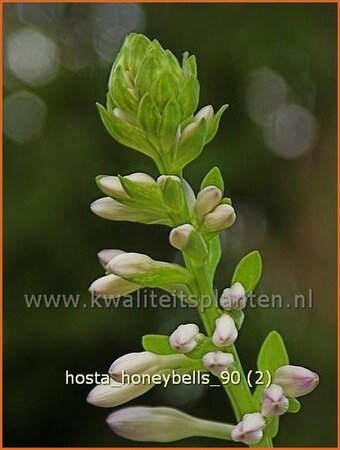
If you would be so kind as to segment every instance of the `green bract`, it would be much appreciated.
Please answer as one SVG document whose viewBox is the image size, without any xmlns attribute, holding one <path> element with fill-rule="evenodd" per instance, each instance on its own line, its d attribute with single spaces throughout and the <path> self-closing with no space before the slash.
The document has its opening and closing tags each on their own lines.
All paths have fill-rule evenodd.
<svg viewBox="0 0 340 450">
<path fill-rule="evenodd" d="M 98 104 L 99 111 L 103 122 L 110 134 L 120 143 L 150 156 L 163 174 L 180 174 L 183 168 L 200 154 L 204 147 L 216 134 L 221 116 L 227 106 L 225 104 L 215 115 L 212 106 L 206 106 L 194 115 L 198 105 L 200 88 L 197 76 L 195 56 L 184 53 L 182 65 L 169 50 L 164 50 L 157 40 L 150 41 L 145 35 L 133 33 L 128 35 L 113 65 L 109 80 L 106 108 Z"/>
</svg>

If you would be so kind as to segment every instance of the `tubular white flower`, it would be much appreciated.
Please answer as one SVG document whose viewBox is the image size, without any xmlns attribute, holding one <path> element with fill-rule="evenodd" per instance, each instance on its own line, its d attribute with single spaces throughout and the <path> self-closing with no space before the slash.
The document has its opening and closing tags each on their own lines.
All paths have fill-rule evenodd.
<svg viewBox="0 0 340 450">
<path fill-rule="evenodd" d="M 224 439 L 231 439 L 231 432 L 234 427 L 228 424 L 200 419 L 186 414 L 176 409 L 164 407 L 127 407 L 114 412 L 108 416 L 107 421 L 110 428 L 117 434 L 127 439 L 143 442 L 170 442 L 194 436 L 200 436 Z"/>
<path fill-rule="evenodd" d="M 290 365 L 286 365 L 277 369 L 274 376 L 273 383 L 278 385 L 282 387 L 284 393 L 287 397 L 294 398 L 302 396 L 307 394 L 311 392 L 318 386 L 319 382 L 319 378 L 317 374 L 313 372 L 306 368 L 297 366 Z"/>
<path fill-rule="evenodd" d="M 226 353 L 219 351 L 214 352 L 210 352 L 204 355 L 202 359 L 202 362 L 205 368 L 209 370 L 213 374 L 216 376 L 220 376 L 222 372 L 226 371 L 234 362 L 234 356 L 230 353 Z"/>
<path fill-rule="evenodd" d="M 141 287 L 134 283 L 132 283 L 115 275 L 110 274 L 102 277 L 96 280 L 90 285 L 89 290 L 93 295 L 100 296 L 106 296 L 119 297 L 130 293 L 135 291 Z"/>
<path fill-rule="evenodd" d="M 151 389 L 155 384 L 122 384 L 118 382 L 112 380 L 111 384 L 100 384 L 94 387 L 90 392 L 87 397 L 87 402 L 95 406 L 102 407 L 116 407 L 142 395 Z"/>
<path fill-rule="evenodd" d="M 199 327 L 195 324 L 185 324 L 178 326 L 176 330 L 170 335 L 169 340 L 171 346 L 176 350 L 182 353 L 187 353 L 192 351 L 197 346 L 200 339 Z"/>
<path fill-rule="evenodd" d="M 223 314 L 220 318 L 216 319 L 215 323 L 216 327 L 213 335 L 212 340 L 215 345 L 219 347 L 228 346 L 232 344 L 236 341 L 238 334 L 237 328 L 236 328 L 234 320 L 229 316 L 227 314 Z"/>
<path fill-rule="evenodd" d="M 110 261 L 107 266 L 108 270 L 118 276 L 120 276 L 128 279 L 142 274 L 152 269 L 154 265 L 154 261 L 150 257 L 146 255 L 132 252 L 128 252 L 117 256 Z"/>
<path fill-rule="evenodd" d="M 124 251 L 116 249 L 104 249 L 97 253 L 99 261 L 104 268 L 106 268 L 106 266 L 109 262 L 111 260 L 120 254 L 126 253 Z"/>
<path fill-rule="evenodd" d="M 192 224 L 184 224 L 182 225 L 177 227 L 173 229 L 170 233 L 169 240 L 172 246 L 178 249 L 179 250 L 183 250 L 188 245 L 190 238 L 191 235 L 195 230 Z"/>
<path fill-rule="evenodd" d="M 265 421 L 260 413 L 245 414 L 242 420 L 233 430 L 231 434 L 233 440 L 237 442 L 242 442 L 248 445 L 258 443 L 262 439 L 263 435 L 263 430 L 265 426 Z"/>
<path fill-rule="evenodd" d="M 214 116 L 214 110 L 212 106 L 213 105 L 207 105 L 199 110 L 195 116 L 195 120 L 199 120 L 198 121 L 203 118 L 205 118 L 207 121 L 213 118 Z"/>
<path fill-rule="evenodd" d="M 219 204 L 222 198 L 222 191 L 215 186 L 207 186 L 197 194 L 197 199 L 195 205 L 195 209 L 197 216 L 201 218 L 215 209 Z"/>
<path fill-rule="evenodd" d="M 110 197 L 105 197 L 94 201 L 90 207 L 93 212 L 100 217 L 105 219 L 119 221 L 131 221 L 145 223 L 165 223 L 159 217 L 156 213 L 149 211 L 141 210 L 133 207 L 127 206 L 122 204 Z"/>
<path fill-rule="evenodd" d="M 189 360 L 183 355 L 158 355 L 145 351 L 141 352 L 130 353 L 123 356 L 114 361 L 109 369 L 110 376 L 116 381 L 121 381 L 123 372 L 128 375 L 139 374 L 154 374 L 176 369 L 182 367 Z"/>
<path fill-rule="evenodd" d="M 247 301 L 245 290 L 242 284 L 238 282 L 236 282 L 229 288 L 224 289 L 219 302 L 221 307 L 225 310 L 233 310 L 235 309 L 240 310 L 245 308 Z"/>
<path fill-rule="evenodd" d="M 202 227 L 203 231 L 209 232 L 213 232 L 220 231 L 233 225 L 236 219 L 236 215 L 234 209 L 231 205 L 225 204 L 220 204 L 211 212 L 205 216 Z"/>
<path fill-rule="evenodd" d="M 265 417 L 279 416 L 283 414 L 288 410 L 289 402 L 288 398 L 285 397 L 281 386 L 273 384 L 264 390 L 263 394 L 263 398 L 261 410 L 262 415 Z"/>
</svg>

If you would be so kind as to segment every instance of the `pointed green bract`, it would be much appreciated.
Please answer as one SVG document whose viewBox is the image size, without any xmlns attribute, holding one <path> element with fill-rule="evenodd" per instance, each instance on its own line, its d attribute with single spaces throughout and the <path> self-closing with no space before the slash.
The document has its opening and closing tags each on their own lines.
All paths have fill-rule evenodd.
<svg viewBox="0 0 340 450">
<path fill-rule="evenodd" d="M 232 279 L 232 284 L 237 282 L 241 283 L 245 290 L 247 294 L 251 293 L 255 288 L 261 276 L 262 272 L 262 262 L 261 257 L 258 251 L 253 251 L 242 258 L 235 270 Z"/>
<path fill-rule="evenodd" d="M 222 177 L 221 173 L 218 167 L 213 167 L 207 174 L 204 178 L 201 184 L 200 190 L 203 190 L 205 187 L 210 186 L 215 186 L 219 189 L 220 189 L 223 195 L 224 189 L 224 181 Z"/>
</svg>

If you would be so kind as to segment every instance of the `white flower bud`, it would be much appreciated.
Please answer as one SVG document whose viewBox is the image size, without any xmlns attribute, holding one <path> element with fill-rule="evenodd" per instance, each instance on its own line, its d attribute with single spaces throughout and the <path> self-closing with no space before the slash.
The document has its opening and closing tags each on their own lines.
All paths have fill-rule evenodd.
<svg viewBox="0 0 340 450">
<path fill-rule="evenodd" d="M 216 319 L 215 323 L 216 327 L 214 333 L 212 337 L 212 341 L 216 346 L 220 347 L 232 345 L 236 341 L 238 334 L 238 332 L 233 319 L 229 316 L 227 314 L 223 314 L 220 318 Z"/>
<path fill-rule="evenodd" d="M 222 372 L 226 371 L 234 362 L 234 356 L 230 353 L 226 353 L 219 351 L 214 352 L 210 352 L 204 355 L 202 359 L 202 362 L 205 368 L 209 370 L 213 374 L 216 376 L 220 376 Z"/>
<path fill-rule="evenodd" d="M 92 202 L 91 207 L 92 212 L 93 212 L 100 217 L 111 220 L 120 221 L 130 221 L 146 223 L 153 223 L 158 220 L 159 223 L 159 216 L 152 212 L 142 210 L 132 207 L 124 205 L 120 203 L 112 198 L 108 197 L 104 197 Z"/>
<path fill-rule="evenodd" d="M 107 417 L 107 422 L 110 428 L 117 434 L 127 439 L 143 442 L 170 442 L 194 436 L 200 436 L 224 439 L 230 439 L 233 426 L 228 424 L 200 419 L 183 413 L 176 409 L 164 407 L 146 407 L 132 406 L 115 411 Z"/>
<path fill-rule="evenodd" d="M 123 177 L 125 178 L 133 182 L 134 182 L 147 185 L 155 185 L 156 183 L 156 181 L 149 175 L 145 173 L 137 172 Z"/>
<path fill-rule="evenodd" d="M 275 384 L 273 384 L 264 390 L 263 395 L 262 407 L 261 412 L 264 417 L 268 417 L 277 416 L 284 414 L 288 409 L 289 404 L 289 400 L 284 396 L 282 387 Z"/>
<path fill-rule="evenodd" d="M 236 282 L 229 288 L 224 289 L 219 301 L 220 305 L 223 309 L 228 311 L 236 309 L 241 310 L 245 308 L 247 300 L 245 290 L 241 283 Z"/>
<path fill-rule="evenodd" d="M 261 440 L 263 436 L 263 430 L 265 426 L 265 421 L 260 413 L 253 413 L 249 414 L 245 414 L 242 420 L 233 430 L 231 434 L 233 440 L 237 442 L 242 442 L 248 445 L 255 444 Z"/>
<path fill-rule="evenodd" d="M 108 195 L 118 199 L 128 198 L 128 195 L 121 184 L 119 177 L 115 176 L 100 176 L 102 177 L 97 177 L 97 183 L 99 187 L 102 191 L 103 192 Z"/>
<path fill-rule="evenodd" d="M 142 352 L 129 353 L 123 356 L 114 361 L 109 369 L 109 373 L 114 380 L 121 381 L 123 372 L 128 375 L 139 374 L 141 375 L 146 373 L 149 374 L 160 373 L 165 371 L 172 370 L 182 367 L 187 362 L 187 358 L 183 355 L 158 355 L 146 351 Z"/>
<path fill-rule="evenodd" d="M 189 224 L 184 224 L 182 225 L 177 227 L 173 229 L 172 230 L 169 237 L 170 242 L 172 246 L 180 250 L 184 250 L 187 245 L 188 245 L 191 234 L 193 233 L 195 229 L 194 229 L 193 225 Z"/>
<path fill-rule="evenodd" d="M 200 120 L 196 120 L 190 124 L 186 126 L 182 132 L 181 137 L 180 135 L 179 145 L 190 138 L 195 132 L 198 127 L 200 126 L 200 122 L 202 119 Z"/>
<path fill-rule="evenodd" d="M 197 216 L 201 218 L 215 209 L 220 202 L 222 198 L 222 191 L 215 186 L 207 186 L 199 192 L 196 200 L 195 209 Z"/>
<path fill-rule="evenodd" d="M 112 260 L 108 263 L 107 267 L 109 271 L 118 276 L 128 279 L 142 274 L 152 269 L 154 265 L 154 261 L 147 255 L 132 252 L 130 253 L 125 253 L 117 256 Z"/>
<path fill-rule="evenodd" d="M 110 384 L 100 384 L 94 387 L 90 392 L 87 397 L 87 402 L 95 406 L 102 407 L 116 407 L 142 395 L 151 389 L 155 384 L 122 384 L 118 382 L 112 380 Z"/>
<path fill-rule="evenodd" d="M 102 277 L 94 281 L 89 288 L 89 290 L 93 295 L 100 296 L 107 296 L 118 297 L 126 295 L 137 290 L 140 286 L 136 284 L 130 282 L 115 275 L 110 274 Z"/>
<path fill-rule="evenodd" d="M 205 118 L 207 121 L 213 118 L 214 116 L 214 110 L 212 106 L 211 105 L 207 105 L 198 111 L 198 112 L 195 116 L 195 120 L 199 120 L 198 121 L 203 118 Z"/>
<path fill-rule="evenodd" d="M 317 374 L 313 372 L 306 368 L 297 366 L 290 365 L 286 365 L 277 369 L 274 376 L 273 383 L 278 385 L 282 387 L 284 393 L 287 397 L 294 398 L 302 396 L 307 394 L 311 392 L 318 386 L 319 382 L 319 378 Z"/>
<path fill-rule="evenodd" d="M 106 266 L 109 262 L 111 260 L 120 254 L 126 253 L 124 251 L 116 249 L 104 249 L 100 251 L 97 255 L 100 262 L 103 267 L 106 268 Z"/>
<path fill-rule="evenodd" d="M 199 332 L 199 327 L 195 324 L 185 324 L 177 327 L 177 329 L 170 335 L 169 340 L 171 347 L 180 352 L 181 353 L 187 353 L 192 351 L 197 346 L 201 336 Z"/>
<path fill-rule="evenodd" d="M 164 185 L 168 179 L 171 179 L 179 183 L 181 183 L 181 179 L 177 176 L 173 175 L 162 175 L 157 178 L 157 183 L 160 187 L 164 186 Z"/>
<path fill-rule="evenodd" d="M 202 228 L 204 231 L 209 232 L 220 231 L 233 225 L 236 219 L 236 215 L 234 209 L 231 205 L 225 204 L 220 204 L 210 213 L 205 216 Z"/>
</svg>

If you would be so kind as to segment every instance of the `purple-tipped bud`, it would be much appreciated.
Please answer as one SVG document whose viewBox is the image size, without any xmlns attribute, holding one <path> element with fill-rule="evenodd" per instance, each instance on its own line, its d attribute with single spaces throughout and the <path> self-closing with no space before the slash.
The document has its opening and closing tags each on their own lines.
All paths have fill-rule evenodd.
<svg viewBox="0 0 340 450">
<path fill-rule="evenodd" d="M 199 342 L 200 338 L 199 327 L 195 324 L 185 324 L 181 325 L 170 335 L 169 340 L 171 347 L 181 353 L 186 353 L 190 352 L 195 349 Z"/>
<path fill-rule="evenodd" d="M 265 426 L 265 421 L 260 413 L 253 413 L 249 414 L 245 414 L 243 418 L 233 430 L 231 434 L 233 440 L 237 442 L 242 442 L 248 445 L 255 444 L 261 440 L 263 436 L 263 430 Z"/>
<path fill-rule="evenodd" d="M 220 376 L 222 372 L 226 371 L 234 362 L 234 356 L 230 353 L 226 353 L 219 351 L 214 352 L 210 352 L 204 355 L 202 359 L 202 362 L 205 368 L 211 372 L 214 376 Z"/>
<path fill-rule="evenodd" d="M 219 301 L 220 305 L 223 309 L 228 311 L 236 309 L 240 310 L 245 308 L 247 300 L 245 290 L 241 283 L 236 282 L 229 288 L 224 289 Z"/>
<path fill-rule="evenodd" d="M 273 384 L 264 390 L 263 395 L 262 407 L 261 412 L 264 417 L 279 416 L 283 414 L 288 411 L 289 402 L 288 398 L 284 396 L 283 390 L 281 386 Z"/>
<path fill-rule="evenodd" d="M 216 325 L 215 331 L 212 337 L 212 340 L 215 345 L 219 347 L 227 346 L 231 345 L 236 341 L 238 334 L 237 328 L 236 328 L 234 320 L 229 316 L 227 314 L 223 314 L 220 318 L 216 319 L 215 323 Z"/>
<path fill-rule="evenodd" d="M 297 366 L 290 365 L 286 365 L 281 367 L 277 369 L 274 376 L 273 383 L 278 385 L 282 387 L 284 393 L 287 397 L 294 398 L 302 396 L 307 394 L 311 392 L 318 386 L 319 382 L 319 378 L 317 374 L 313 372 L 306 368 Z"/>
<path fill-rule="evenodd" d="M 102 277 L 96 280 L 90 285 L 89 290 L 93 295 L 100 296 L 107 296 L 118 297 L 126 295 L 137 290 L 140 286 L 123 279 L 115 275 L 110 274 Z"/>
<path fill-rule="evenodd" d="M 215 186 L 207 186 L 199 192 L 197 198 L 195 206 L 195 210 L 198 217 L 203 218 L 207 214 L 214 210 L 220 202 L 222 198 L 222 191 Z"/>
<path fill-rule="evenodd" d="M 120 254 L 126 253 L 124 251 L 116 249 L 104 249 L 97 253 L 99 261 L 104 268 L 106 268 L 106 266 L 112 259 Z"/>
</svg>

